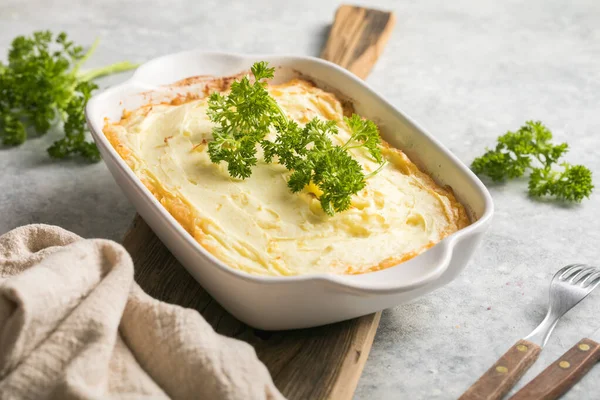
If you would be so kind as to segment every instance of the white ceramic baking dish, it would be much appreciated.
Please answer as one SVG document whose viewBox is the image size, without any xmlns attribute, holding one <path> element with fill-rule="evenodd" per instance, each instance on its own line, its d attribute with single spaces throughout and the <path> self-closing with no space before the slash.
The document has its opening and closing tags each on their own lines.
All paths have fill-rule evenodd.
<svg viewBox="0 0 600 400">
<path fill-rule="evenodd" d="M 446 284 L 455 278 L 467 264 L 491 221 L 493 205 L 490 195 L 478 178 L 448 150 L 407 116 L 376 93 L 364 82 L 345 70 L 331 63 L 311 57 L 237 54 L 217 52 L 189 51 L 157 58 L 140 66 L 132 78 L 93 97 L 87 105 L 86 114 L 91 131 L 104 160 L 115 179 L 142 217 L 188 271 L 223 307 L 240 320 L 254 327 L 269 330 L 302 328 L 331 323 L 364 315 L 410 301 Z M 105 117 L 116 122 L 124 109 L 133 109 L 150 101 L 161 101 L 180 92 L 199 90 L 198 86 L 167 86 L 176 81 L 196 75 L 231 76 L 249 69 L 252 63 L 263 59 L 277 68 L 275 81 L 281 81 L 297 74 L 309 78 L 322 88 L 334 91 L 351 101 L 357 113 L 374 121 L 380 126 L 382 137 L 392 145 L 403 150 L 416 164 L 430 174 L 438 183 L 452 187 L 458 199 L 465 205 L 473 221 L 471 225 L 448 237 L 422 254 L 408 261 L 381 271 L 358 275 L 315 274 L 292 277 L 275 277 L 255 276 L 230 268 L 201 247 L 158 202 L 115 151 L 102 132 Z"/>
</svg>

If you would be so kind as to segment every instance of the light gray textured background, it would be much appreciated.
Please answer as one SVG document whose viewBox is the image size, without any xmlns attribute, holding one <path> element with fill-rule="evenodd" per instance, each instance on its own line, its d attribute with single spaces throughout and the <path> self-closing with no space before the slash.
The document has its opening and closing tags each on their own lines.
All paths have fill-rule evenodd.
<svg viewBox="0 0 600 400">
<path fill-rule="evenodd" d="M 385 311 L 368 361 L 356 393 L 356 399 L 448 399 L 457 397 L 516 340 L 529 332 L 544 316 L 549 279 L 558 268 L 572 262 L 600 263 L 600 111 L 600 3 L 596 0 L 525 0 L 389 1 L 368 3 L 396 11 L 398 21 L 390 42 L 367 82 L 428 129 L 467 164 L 508 129 L 516 129 L 527 119 L 540 119 L 552 129 L 557 140 L 570 142 L 569 160 L 587 165 L 595 175 L 598 192 L 579 206 L 566 207 L 549 202 L 533 202 L 526 197 L 526 181 L 490 187 L 497 209 L 492 229 L 467 270 L 451 284 L 412 304 Z M 257 1 L 117 1 L 77 2 L 70 0 L 0 0 L 0 53 L 3 57 L 13 36 L 44 28 L 66 31 L 81 44 L 90 44 L 97 35 L 103 40 L 89 67 L 126 59 L 141 62 L 157 56 L 184 49 L 197 48 L 251 52 L 278 52 L 318 55 L 338 2 L 329 0 Z M 12 150 L 0 149 L 0 234 L 23 224 L 38 222 L 56 224 L 87 237 L 121 238 L 135 212 L 102 164 L 84 166 L 75 162 L 51 163 L 44 150 L 57 136 L 55 132 Z M 521 383 L 525 383 L 579 339 L 599 326 L 600 295 L 592 295 L 560 323 L 545 351 Z M 596 368 L 568 394 L 567 399 L 600 399 L 600 366 Z M 100 81 L 103 88 L 127 77 L 123 75 Z"/>
</svg>

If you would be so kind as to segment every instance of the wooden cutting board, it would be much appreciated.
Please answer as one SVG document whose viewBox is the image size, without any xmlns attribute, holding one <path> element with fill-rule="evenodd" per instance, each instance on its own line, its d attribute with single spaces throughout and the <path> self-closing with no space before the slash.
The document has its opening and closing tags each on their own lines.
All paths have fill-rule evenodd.
<svg viewBox="0 0 600 400">
<path fill-rule="evenodd" d="M 123 242 L 135 263 L 135 280 L 150 295 L 166 302 L 198 310 L 218 333 L 246 341 L 254 346 L 258 356 L 269 370 L 277 387 L 288 399 L 351 399 L 369 353 L 380 318 L 380 313 L 317 328 L 277 332 L 258 331 L 245 325 L 226 312 L 191 276 L 154 234 L 138 214 Z M 336 63 L 365 78 L 378 58 L 388 38 L 395 21 L 392 13 L 358 7 L 342 5 L 337 11 L 330 35 L 321 57 Z"/>
</svg>

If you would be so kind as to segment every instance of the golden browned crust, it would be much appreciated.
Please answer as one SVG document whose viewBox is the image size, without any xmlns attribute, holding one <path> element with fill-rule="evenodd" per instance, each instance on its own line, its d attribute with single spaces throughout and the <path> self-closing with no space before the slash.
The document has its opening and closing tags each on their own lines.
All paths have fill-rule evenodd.
<svg viewBox="0 0 600 400">
<path fill-rule="evenodd" d="M 186 200 L 176 196 L 162 188 L 161 184 L 154 179 L 149 173 L 138 169 L 139 163 L 135 156 L 126 145 L 121 142 L 114 126 L 125 125 L 131 116 L 131 112 L 125 110 L 120 121 L 112 125 L 106 118 L 103 131 L 108 140 L 120 156 L 136 174 L 144 185 L 163 206 L 194 239 L 213 255 L 233 267 L 242 268 L 239 264 L 232 260 L 217 247 L 213 241 L 208 239 L 209 235 L 205 227 L 208 222 L 197 216 L 193 208 Z M 422 171 L 400 150 L 390 146 L 387 142 L 382 141 L 385 155 L 390 158 L 395 167 L 405 175 L 415 175 L 430 190 L 448 199 L 451 207 L 446 207 L 446 211 L 452 213 L 451 219 L 454 225 L 439 234 L 441 239 L 469 225 L 470 221 L 464 206 L 456 198 L 450 186 L 441 187 L 429 175 Z M 344 274 L 361 274 L 385 269 L 411 259 L 432 247 L 436 243 L 430 242 L 419 250 L 407 253 L 397 257 L 390 257 L 371 267 L 357 269 L 351 265 L 345 266 Z M 215 79 L 209 79 L 205 76 L 188 78 L 175 84 L 183 86 L 201 81 L 207 83 L 203 91 L 205 95 L 215 90 L 222 91 L 229 88 L 235 77 Z M 160 103 L 171 105 L 180 105 L 203 97 L 197 94 L 189 93 L 185 95 L 177 95 L 169 102 Z M 305 80 L 295 79 L 283 84 L 271 86 L 275 90 L 279 87 L 299 84 L 308 88 L 316 87 L 313 83 Z M 319 95 L 328 101 L 339 101 L 333 93 L 323 92 Z M 350 115 L 352 111 L 352 104 L 341 102 L 345 115 Z M 151 111 L 153 104 L 148 104 L 141 107 L 147 113 Z M 197 147 L 206 144 L 201 142 Z"/>
</svg>

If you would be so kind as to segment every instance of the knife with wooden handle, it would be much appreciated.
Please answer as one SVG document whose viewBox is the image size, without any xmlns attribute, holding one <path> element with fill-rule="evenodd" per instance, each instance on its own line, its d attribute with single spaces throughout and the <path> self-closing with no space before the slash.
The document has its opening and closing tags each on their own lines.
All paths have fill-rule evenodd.
<svg viewBox="0 0 600 400">
<path fill-rule="evenodd" d="M 579 381 L 600 359 L 600 328 L 590 336 L 581 340 L 550 365 L 541 373 L 513 396 L 512 395 L 511 400 L 548 400 L 557 399 L 565 393 Z"/>
</svg>

